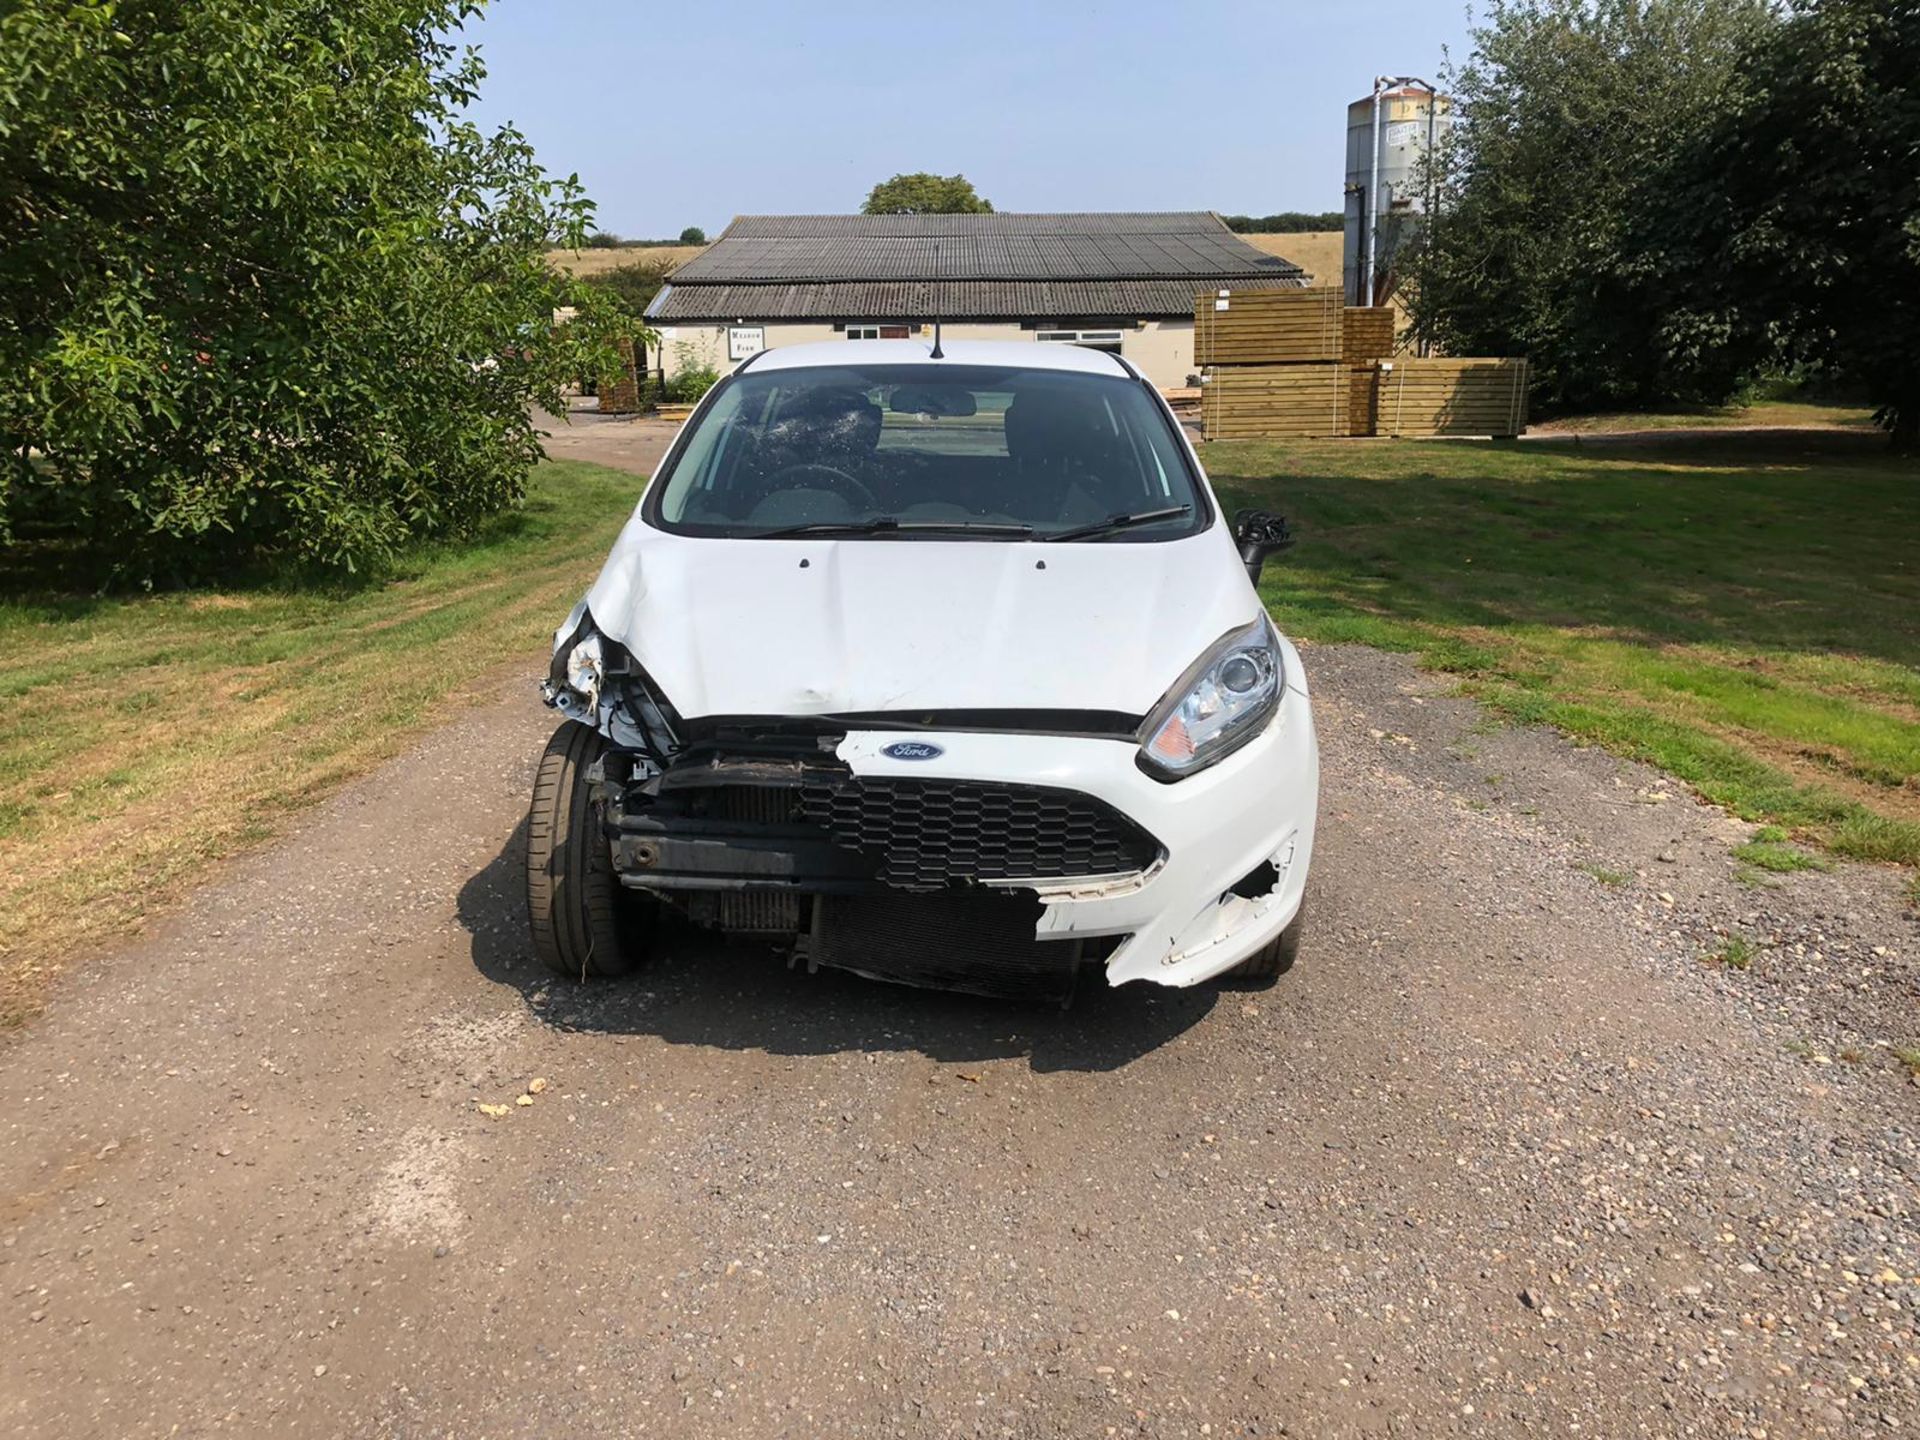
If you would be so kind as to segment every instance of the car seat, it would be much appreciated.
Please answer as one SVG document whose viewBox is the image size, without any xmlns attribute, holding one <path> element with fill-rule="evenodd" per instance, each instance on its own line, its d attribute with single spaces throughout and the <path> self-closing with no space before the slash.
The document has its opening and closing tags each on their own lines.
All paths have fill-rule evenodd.
<svg viewBox="0 0 1920 1440">
<path fill-rule="evenodd" d="M 1004 414 L 1007 446 L 1021 492 L 1011 512 L 1037 519 L 1084 519 L 1083 508 L 1109 513 L 1116 507 L 1124 508 L 1137 471 L 1102 399 L 1075 386 L 1035 385 L 1020 390 Z"/>
</svg>

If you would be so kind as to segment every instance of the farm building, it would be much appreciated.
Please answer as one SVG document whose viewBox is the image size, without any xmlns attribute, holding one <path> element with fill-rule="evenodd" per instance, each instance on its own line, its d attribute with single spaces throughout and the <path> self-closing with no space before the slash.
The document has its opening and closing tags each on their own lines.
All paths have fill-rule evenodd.
<svg viewBox="0 0 1920 1440">
<path fill-rule="evenodd" d="M 1122 354 L 1162 388 L 1183 386 L 1194 372 L 1195 294 L 1219 286 L 1240 290 L 1302 287 L 1309 279 L 1297 265 L 1247 245 L 1211 212 L 1147 213 L 768 216 L 738 216 L 706 251 L 677 270 L 648 308 L 669 371 L 703 361 L 724 373 L 761 348 L 835 339 L 930 337 L 933 320 L 943 321 L 945 338 L 1083 344 Z"/>
</svg>

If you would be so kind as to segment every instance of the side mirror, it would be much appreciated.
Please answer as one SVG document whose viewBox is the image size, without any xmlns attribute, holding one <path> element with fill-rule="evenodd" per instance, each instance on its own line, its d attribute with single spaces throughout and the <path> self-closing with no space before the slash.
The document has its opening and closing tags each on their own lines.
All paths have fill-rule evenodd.
<svg viewBox="0 0 1920 1440">
<path fill-rule="evenodd" d="M 1257 586 L 1266 559 L 1270 554 L 1291 547 L 1295 541 L 1285 517 L 1262 511 L 1248 509 L 1236 513 L 1233 533 L 1250 580 Z"/>
</svg>

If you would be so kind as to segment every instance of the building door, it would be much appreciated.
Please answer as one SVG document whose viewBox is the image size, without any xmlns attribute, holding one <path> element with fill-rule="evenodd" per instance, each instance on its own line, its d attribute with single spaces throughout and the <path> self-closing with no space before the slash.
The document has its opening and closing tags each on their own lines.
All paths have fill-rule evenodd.
<svg viewBox="0 0 1920 1440">
<path fill-rule="evenodd" d="M 898 323 L 869 323 L 865 324 L 848 324 L 845 328 L 845 338 L 850 340 L 863 339 L 881 339 L 890 340 L 910 338 L 911 332 L 909 325 Z"/>
</svg>

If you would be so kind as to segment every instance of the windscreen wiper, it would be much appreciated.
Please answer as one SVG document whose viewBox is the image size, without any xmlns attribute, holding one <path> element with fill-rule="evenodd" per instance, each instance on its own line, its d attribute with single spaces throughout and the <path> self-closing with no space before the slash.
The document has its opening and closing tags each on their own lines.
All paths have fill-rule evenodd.
<svg viewBox="0 0 1920 1440">
<path fill-rule="evenodd" d="M 926 534 L 975 534 L 1018 539 L 1032 537 L 1033 526 L 1014 523 L 952 521 L 903 521 L 891 516 L 877 516 L 863 521 L 813 522 L 752 533 L 743 537 L 753 539 L 848 536 L 897 533 Z"/>
<path fill-rule="evenodd" d="M 1191 513 L 1192 507 L 1189 503 L 1144 511 L 1112 515 L 1103 520 L 1040 537 L 1050 543 L 1055 543 L 1095 538 L 1138 526 L 1181 517 Z"/>
</svg>

